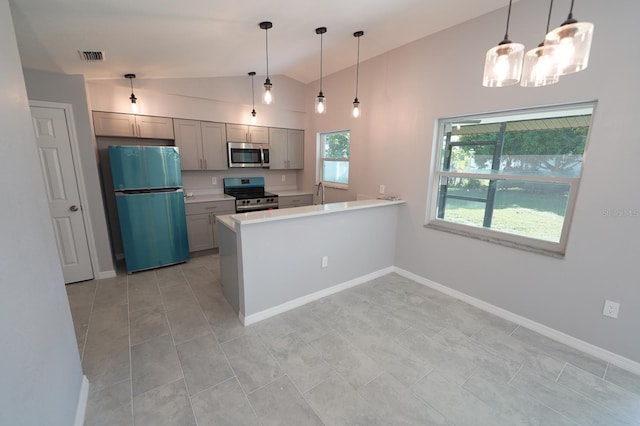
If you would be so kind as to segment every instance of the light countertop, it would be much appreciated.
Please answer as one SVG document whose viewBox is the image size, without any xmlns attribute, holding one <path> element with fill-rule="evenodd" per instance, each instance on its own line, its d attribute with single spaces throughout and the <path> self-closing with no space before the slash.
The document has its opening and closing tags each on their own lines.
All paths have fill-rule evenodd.
<svg viewBox="0 0 640 426">
<path fill-rule="evenodd" d="M 406 203 L 402 200 L 393 200 L 369 199 L 365 200 L 333 203 L 321 205 L 304 206 L 284 209 L 267 210 L 245 213 L 238 213 L 230 215 L 217 216 L 217 219 L 230 229 L 235 230 L 236 226 L 243 225 L 261 223 L 328 214 L 338 213 L 353 210 L 381 207 Z"/>
</svg>

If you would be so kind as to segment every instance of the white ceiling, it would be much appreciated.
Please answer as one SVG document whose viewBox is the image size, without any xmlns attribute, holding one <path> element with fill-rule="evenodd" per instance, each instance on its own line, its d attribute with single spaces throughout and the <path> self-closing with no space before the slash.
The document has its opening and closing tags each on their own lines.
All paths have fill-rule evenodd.
<svg viewBox="0 0 640 426">
<path fill-rule="evenodd" d="M 268 31 L 269 45 L 269 74 L 274 75 L 282 74 L 307 84 L 319 77 L 320 36 L 315 33 L 315 27 L 326 26 L 328 30 L 324 37 L 324 75 L 349 67 L 356 62 L 357 39 L 352 36 L 354 31 L 363 30 L 365 34 L 361 39 L 361 60 L 365 60 L 412 41 L 505 6 L 505 0 L 209 0 L 10 0 L 23 67 L 69 74 L 84 74 L 87 79 L 103 79 L 120 78 L 126 73 L 136 73 L 139 78 L 166 78 L 238 76 L 254 70 L 261 77 L 266 73 L 265 54 L 265 32 L 257 24 L 262 21 L 273 21 L 273 28 Z M 80 60 L 79 50 L 103 50 L 107 59 L 100 63 L 88 63 Z M 492 29 L 496 43 L 501 39 L 502 29 Z"/>
</svg>

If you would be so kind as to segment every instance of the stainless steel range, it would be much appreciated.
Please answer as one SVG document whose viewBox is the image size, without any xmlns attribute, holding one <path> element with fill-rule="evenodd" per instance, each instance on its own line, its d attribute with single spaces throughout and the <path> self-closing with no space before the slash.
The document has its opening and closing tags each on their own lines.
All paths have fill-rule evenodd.
<svg viewBox="0 0 640 426">
<path fill-rule="evenodd" d="M 223 178 L 224 193 L 236 198 L 236 212 L 241 213 L 264 210 L 278 209 L 278 195 L 273 193 L 265 192 L 264 188 L 265 184 L 263 177 L 253 177 L 249 178 Z"/>
</svg>

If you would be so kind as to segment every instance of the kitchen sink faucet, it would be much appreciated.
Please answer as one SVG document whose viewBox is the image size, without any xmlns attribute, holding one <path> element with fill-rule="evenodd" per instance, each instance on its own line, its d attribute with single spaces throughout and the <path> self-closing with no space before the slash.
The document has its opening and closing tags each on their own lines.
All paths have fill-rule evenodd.
<svg viewBox="0 0 640 426">
<path fill-rule="evenodd" d="M 316 196 L 319 196 L 321 190 L 322 190 L 321 203 L 323 206 L 325 203 L 325 192 L 323 183 L 320 181 L 317 186 Z"/>
</svg>

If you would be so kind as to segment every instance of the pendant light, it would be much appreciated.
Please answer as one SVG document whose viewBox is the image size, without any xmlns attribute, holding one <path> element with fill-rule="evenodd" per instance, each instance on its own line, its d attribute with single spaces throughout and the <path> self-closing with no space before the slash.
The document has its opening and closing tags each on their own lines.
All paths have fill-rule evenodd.
<svg viewBox="0 0 640 426">
<path fill-rule="evenodd" d="M 508 33 L 512 1 L 510 0 L 509 4 L 506 28 L 504 39 L 496 46 L 490 49 L 486 55 L 483 80 L 483 86 L 488 87 L 502 87 L 519 83 L 522 68 L 522 64 L 524 53 L 524 45 L 517 43 L 513 43 L 508 37 Z"/>
<path fill-rule="evenodd" d="M 129 98 L 131 102 L 131 108 L 132 112 L 137 113 L 138 111 L 137 97 L 135 95 L 133 91 L 133 81 L 136 77 L 136 75 L 134 74 L 128 73 L 130 74 L 125 74 L 124 77 L 130 80 L 131 94 Z"/>
<path fill-rule="evenodd" d="M 360 37 L 364 35 L 364 31 L 357 31 L 352 35 L 357 38 L 357 53 L 356 76 L 356 84 L 355 97 L 353 103 L 353 109 L 352 114 L 354 118 L 358 118 L 360 115 L 360 106 L 359 108 L 360 103 L 358 99 L 358 94 L 359 72 L 359 66 L 360 44 Z"/>
<path fill-rule="evenodd" d="M 322 72 L 323 58 L 322 54 L 323 40 L 323 34 L 326 33 L 327 29 L 326 27 L 320 27 L 316 28 L 315 32 L 320 35 L 320 41 L 321 39 L 320 48 L 320 84 L 319 93 L 316 99 L 315 108 L 316 113 L 321 114 L 326 113 L 326 99 L 323 93 L 322 88 Z"/>
<path fill-rule="evenodd" d="M 573 18 L 573 13 L 574 0 L 572 0 L 568 17 L 560 26 L 547 34 L 545 38 L 545 44 L 552 45 L 557 45 L 556 58 L 558 62 L 559 70 L 560 75 L 565 75 L 587 69 L 594 27 L 593 23 L 583 22 L 579 22 Z"/>
<path fill-rule="evenodd" d="M 528 51 L 525 56 L 521 82 L 521 86 L 526 87 L 539 87 L 554 84 L 559 81 L 559 67 L 556 55 L 558 45 L 546 44 L 544 40 L 535 48 Z M 550 5 L 545 35 L 549 31 L 549 26 L 552 10 L 553 0 L 550 0 Z"/>
<path fill-rule="evenodd" d="M 271 91 L 272 85 L 269 76 L 268 38 L 268 30 L 272 28 L 273 26 L 272 22 L 264 21 L 259 24 L 260 28 L 265 30 L 265 40 L 266 62 L 266 79 L 264 84 L 263 101 L 266 104 L 271 104 L 273 100 Z"/>
<path fill-rule="evenodd" d="M 257 119 L 256 115 L 257 115 L 255 108 L 254 86 L 254 77 L 257 73 L 253 71 L 248 73 L 248 74 L 251 78 L 252 103 L 252 108 L 250 122 L 253 126 L 257 123 Z"/>
</svg>

